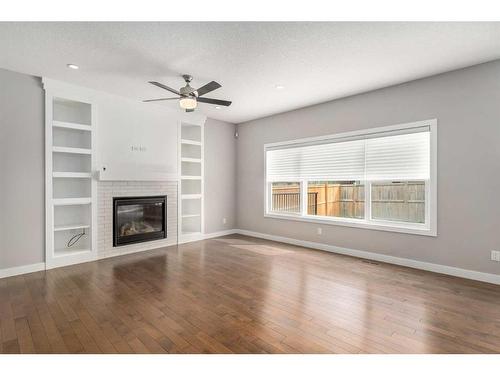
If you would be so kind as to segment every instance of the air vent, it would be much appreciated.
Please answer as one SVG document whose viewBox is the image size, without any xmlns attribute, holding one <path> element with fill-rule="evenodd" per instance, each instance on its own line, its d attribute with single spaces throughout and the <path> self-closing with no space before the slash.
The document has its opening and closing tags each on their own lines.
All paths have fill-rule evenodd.
<svg viewBox="0 0 500 375">
<path fill-rule="evenodd" d="M 365 263 L 374 265 L 378 265 L 381 264 L 375 261 L 363 259 L 362 262 Z"/>
</svg>

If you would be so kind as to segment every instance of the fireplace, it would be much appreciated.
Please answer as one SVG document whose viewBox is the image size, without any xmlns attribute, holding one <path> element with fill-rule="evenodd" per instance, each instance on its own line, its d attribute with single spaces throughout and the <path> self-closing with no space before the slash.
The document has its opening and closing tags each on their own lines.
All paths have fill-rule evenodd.
<svg viewBox="0 0 500 375">
<path fill-rule="evenodd" d="M 113 246 L 118 246 L 166 238 L 167 234 L 166 212 L 167 208 L 167 196 L 150 196 L 148 197 L 117 197 L 113 198 L 113 207 L 114 211 L 113 220 Z"/>
</svg>

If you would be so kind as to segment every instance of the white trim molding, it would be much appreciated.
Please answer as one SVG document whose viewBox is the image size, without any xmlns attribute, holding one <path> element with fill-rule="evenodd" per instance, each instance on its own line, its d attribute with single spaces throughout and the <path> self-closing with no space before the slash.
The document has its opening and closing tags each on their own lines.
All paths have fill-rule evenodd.
<svg viewBox="0 0 500 375">
<path fill-rule="evenodd" d="M 220 237 L 239 233 L 239 229 L 230 229 L 228 230 L 221 231 L 215 232 L 202 234 L 198 234 L 191 236 L 183 236 L 183 238 L 179 240 L 179 244 L 183 244 L 193 242 Z"/>
<path fill-rule="evenodd" d="M 453 276 L 479 281 L 500 285 L 500 274 L 493 274 L 470 270 L 443 265 L 419 261 L 411 259 L 398 257 L 359 250 L 345 248 L 327 244 L 290 238 L 263 233 L 246 230 L 238 229 L 236 233 L 247 236 L 259 238 L 320 250 L 361 258 L 373 260 L 402 266 Z"/>
<path fill-rule="evenodd" d="M 42 263 L 38 263 L 21 266 L 13 267 L 4 269 L 0 269 L 0 278 L 4 278 L 14 276 L 31 273 L 45 270 L 45 262 L 40 262 Z"/>
<path fill-rule="evenodd" d="M 239 233 L 239 230 L 237 229 L 231 229 L 227 230 L 215 232 L 204 234 L 204 239 L 210 239 L 225 236 Z"/>
</svg>

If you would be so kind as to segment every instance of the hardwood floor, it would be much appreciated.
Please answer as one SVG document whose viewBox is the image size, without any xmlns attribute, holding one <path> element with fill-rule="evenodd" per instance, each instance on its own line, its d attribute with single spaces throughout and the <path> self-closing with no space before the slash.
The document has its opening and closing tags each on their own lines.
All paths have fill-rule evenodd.
<svg viewBox="0 0 500 375">
<path fill-rule="evenodd" d="M 249 237 L 235 235 L 20 276 L 0 279 L 0 351 L 4 353 L 483 353 L 500 352 L 500 286 L 493 285 L 298 247 Z"/>
</svg>

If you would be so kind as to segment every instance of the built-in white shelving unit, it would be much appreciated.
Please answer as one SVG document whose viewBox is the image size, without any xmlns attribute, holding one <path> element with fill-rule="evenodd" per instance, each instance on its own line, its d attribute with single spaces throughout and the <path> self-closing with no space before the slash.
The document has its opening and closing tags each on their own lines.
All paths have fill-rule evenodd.
<svg viewBox="0 0 500 375">
<path fill-rule="evenodd" d="M 185 242 L 202 238 L 203 230 L 203 225 L 204 173 L 204 154 L 203 150 L 204 130 L 204 122 L 198 122 L 186 120 L 180 122 L 179 137 L 179 169 L 180 173 L 179 212 L 179 242 Z"/>
<path fill-rule="evenodd" d="M 55 87 L 48 81 L 44 79 L 44 86 L 46 98 L 46 212 L 46 267 L 50 268 L 83 262 L 96 259 L 96 204 L 97 186 L 93 175 L 95 160 L 95 150 L 96 108 L 92 100 L 77 93 Z M 84 233 L 81 237 L 73 246 L 69 246 L 68 242 L 77 235 Z"/>
</svg>

